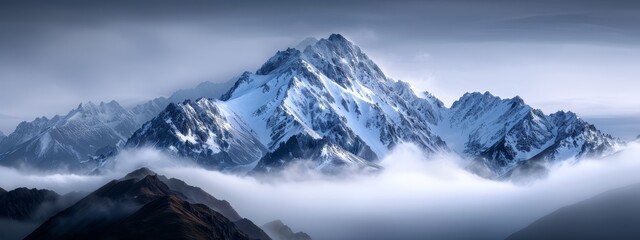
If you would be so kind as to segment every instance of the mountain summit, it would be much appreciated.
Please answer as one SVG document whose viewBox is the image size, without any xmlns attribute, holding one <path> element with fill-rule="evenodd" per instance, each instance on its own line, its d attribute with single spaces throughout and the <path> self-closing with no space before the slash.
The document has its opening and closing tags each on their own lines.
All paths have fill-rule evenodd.
<svg viewBox="0 0 640 240">
<path fill-rule="evenodd" d="M 573 113 L 562 111 L 548 115 L 526 104 L 522 98 L 503 99 L 488 93 L 466 93 L 449 108 L 429 92 L 416 93 L 408 83 L 391 79 L 355 44 L 338 33 L 323 39 L 306 39 L 301 45 L 278 52 L 255 71 L 244 73 L 232 84 L 203 83 L 194 88 L 178 91 L 169 98 L 158 98 L 128 109 L 115 102 L 81 104 L 64 116 L 44 117 L 20 124 L 13 133 L 0 140 L 0 165 L 37 168 L 46 170 L 63 169 L 88 172 L 103 166 L 105 159 L 115 154 L 120 148 L 155 147 L 175 155 L 189 158 L 206 168 L 258 173 L 277 171 L 295 162 L 325 173 L 339 173 L 346 170 L 375 171 L 381 168 L 376 163 L 398 144 L 410 143 L 420 147 L 426 155 L 444 152 L 454 152 L 469 160 L 469 169 L 489 178 L 509 177 L 544 170 L 547 164 L 562 160 L 604 156 L 616 150 L 619 140 L 599 131 Z M 223 95 L 221 89 L 228 89 Z"/>
<path fill-rule="evenodd" d="M 178 179 L 164 177 L 144 168 L 130 173 L 122 179 L 111 181 L 88 195 L 74 204 L 54 215 L 29 234 L 25 239 L 236 239 L 271 240 L 269 236 L 251 221 L 240 217 L 227 201 L 217 199 L 199 188 L 189 185 Z"/>
<path fill-rule="evenodd" d="M 489 169 L 488 177 L 506 176 L 523 167 L 527 169 L 563 159 L 605 155 L 613 151 L 618 141 L 610 136 L 602 133 L 570 112 L 560 112 L 548 115 L 527 105 L 522 98 L 502 99 L 487 93 L 467 93 L 449 108 L 429 93 L 415 93 L 409 84 L 388 78 L 376 64 L 357 46 L 339 34 L 333 34 L 327 38 L 305 43 L 304 49 L 292 48 L 277 52 L 254 73 L 244 72 L 233 87 L 218 100 L 202 99 L 171 105 L 156 117 L 134 133 L 127 143 L 127 147 L 154 146 L 178 155 L 190 157 L 203 166 L 226 169 L 240 168 L 260 172 L 276 171 L 293 162 L 304 160 L 311 163 L 311 167 L 324 172 L 339 172 L 346 169 L 377 170 L 376 161 L 386 156 L 391 148 L 401 143 L 413 143 L 429 154 L 440 152 L 455 152 L 471 160 L 474 169 Z"/>
</svg>

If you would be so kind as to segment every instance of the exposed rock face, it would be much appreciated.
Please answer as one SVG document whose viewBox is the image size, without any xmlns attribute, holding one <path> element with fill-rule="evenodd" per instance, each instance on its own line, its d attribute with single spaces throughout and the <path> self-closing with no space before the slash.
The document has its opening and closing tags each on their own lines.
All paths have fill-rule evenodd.
<svg viewBox="0 0 640 240">
<path fill-rule="evenodd" d="M 17 220 L 29 220 L 37 217 L 39 211 L 46 211 L 46 204 L 54 205 L 60 198 L 60 195 L 52 191 L 44 190 L 22 188 L 18 188 L 11 191 L 6 191 L 0 188 L 0 218 L 7 218 Z"/>
<path fill-rule="evenodd" d="M 251 220 L 244 218 L 234 222 L 237 227 L 242 231 L 247 234 L 250 238 L 255 239 L 263 240 L 266 239 L 272 239 L 263 229 L 255 225 Z"/>
<path fill-rule="evenodd" d="M 229 110 L 219 106 L 212 100 L 200 99 L 195 102 L 186 101 L 182 104 L 171 104 L 154 119 L 142 126 L 140 130 L 136 131 L 126 144 L 130 148 L 148 146 L 153 146 L 164 149 L 173 154 L 190 157 L 203 166 L 211 168 L 229 168 L 251 163 L 262 156 L 265 150 L 243 121 Z"/>
<path fill-rule="evenodd" d="M 166 176 L 158 175 L 147 168 L 141 168 L 126 175 L 122 180 L 133 179 L 142 179 L 148 176 L 157 176 L 159 180 L 165 184 L 173 191 L 178 193 L 191 203 L 197 203 L 206 205 L 232 221 L 237 221 L 243 218 L 231 207 L 230 203 L 224 200 L 220 200 L 212 196 L 200 188 L 188 185 L 184 181 L 177 179 L 164 177 Z"/>
<path fill-rule="evenodd" d="M 44 189 L 36 189 L 18 188 L 7 192 L 6 190 L 0 188 L 0 239 L 22 239 L 46 220 L 55 214 L 71 205 L 83 197 L 83 193 L 74 192 L 63 195 L 59 195 L 52 191 Z"/>
<path fill-rule="evenodd" d="M 25 238 L 28 239 L 205 239 L 255 239 L 249 236 L 260 235 L 260 232 L 246 233 L 226 216 L 204 204 L 198 203 L 193 199 L 206 200 L 209 204 L 219 207 L 229 207 L 226 211 L 227 215 L 239 218 L 233 209 L 216 199 L 197 188 L 190 186 L 176 179 L 172 180 L 158 175 L 147 169 L 139 169 L 129 174 L 120 180 L 113 180 L 70 207 L 52 217 Z M 242 221 L 244 229 L 259 229 L 249 221 Z M 172 189 L 165 181 L 170 182 L 176 190 Z"/>
</svg>

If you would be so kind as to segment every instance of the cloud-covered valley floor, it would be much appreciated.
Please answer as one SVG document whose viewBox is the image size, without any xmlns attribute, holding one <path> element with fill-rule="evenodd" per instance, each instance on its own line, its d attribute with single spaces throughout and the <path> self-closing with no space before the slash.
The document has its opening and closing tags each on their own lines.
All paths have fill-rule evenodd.
<svg viewBox="0 0 640 240">
<path fill-rule="evenodd" d="M 315 239 L 502 239 L 539 218 L 559 208 L 591 197 L 608 190 L 640 182 L 640 144 L 630 143 L 623 151 L 602 160 L 583 160 L 578 163 L 555 166 L 546 178 L 525 185 L 483 179 L 462 169 L 464 161 L 452 156 L 439 156 L 425 159 L 419 149 L 410 145 L 401 145 L 379 163 L 385 168 L 381 173 L 344 176 L 324 176 L 298 172 L 300 168 L 286 169 L 276 180 L 262 181 L 252 177 L 241 176 L 202 169 L 171 158 L 151 148 L 122 153 L 116 157 L 114 169 L 100 176 L 89 176 L 65 174 L 54 174 L 44 175 L 25 173 L 12 169 L 0 167 L 0 174 L 3 178 L 0 187 L 9 190 L 17 187 L 42 188 L 50 189 L 62 194 L 74 191 L 92 191 L 112 179 L 116 179 L 137 168 L 145 166 L 160 174 L 184 180 L 189 184 L 200 187 L 217 198 L 228 200 L 239 213 L 260 225 L 275 219 L 281 219 L 295 230 L 307 232 Z"/>
</svg>

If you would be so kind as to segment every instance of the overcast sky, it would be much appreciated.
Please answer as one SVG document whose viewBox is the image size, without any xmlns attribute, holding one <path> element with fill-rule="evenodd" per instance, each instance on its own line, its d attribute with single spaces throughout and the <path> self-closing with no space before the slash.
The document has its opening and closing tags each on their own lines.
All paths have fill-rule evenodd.
<svg viewBox="0 0 640 240">
<path fill-rule="evenodd" d="M 635 1 L 592 1 L 588 0 L 532 1 L 348 1 L 156 1 L 57 1 L 53 3 L 35 3 L 31 1 L 1 1 L 0 6 L 0 130 L 10 133 L 18 122 L 45 115 L 64 114 L 81 102 L 115 100 L 128 104 L 169 94 L 176 89 L 193 86 L 202 81 L 228 81 L 246 70 L 253 71 L 278 50 L 295 45 L 308 36 L 326 37 L 331 33 L 340 33 L 360 46 L 390 77 L 411 82 L 417 89 L 429 91 L 449 105 L 467 91 L 489 91 L 506 99 L 518 95 L 528 103 L 549 113 L 560 109 L 574 111 L 586 118 L 600 119 L 605 130 L 618 127 L 619 134 L 640 135 L 640 80 L 640 26 L 640 4 Z M 613 124 L 608 118 L 627 119 L 623 124 Z"/>
</svg>

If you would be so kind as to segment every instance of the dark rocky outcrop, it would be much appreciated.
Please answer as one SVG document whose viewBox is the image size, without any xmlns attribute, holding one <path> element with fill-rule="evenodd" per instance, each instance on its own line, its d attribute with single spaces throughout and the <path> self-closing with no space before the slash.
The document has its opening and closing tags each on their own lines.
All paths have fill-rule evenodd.
<svg viewBox="0 0 640 240">
<path fill-rule="evenodd" d="M 188 185 L 181 181 L 160 176 L 148 169 L 144 168 L 136 170 L 119 180 L 114 180 L 106 184 L 75 204 L 52 217 L 24 239 L 240 239 L 271 239 L 251 237 L 256 233 L 246 233 L 229 218 L 208 206 L 218 204 L 215 200 L 219 201 L 200 189 Z M 235 211 L 229 206 L 227 213 L 232 216 Z M 208 204 L 198 203 L 197 200 L 208 200 Z M 171 182 L 171 187 L 165 182 Z"/>
</svg>

